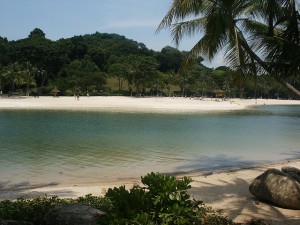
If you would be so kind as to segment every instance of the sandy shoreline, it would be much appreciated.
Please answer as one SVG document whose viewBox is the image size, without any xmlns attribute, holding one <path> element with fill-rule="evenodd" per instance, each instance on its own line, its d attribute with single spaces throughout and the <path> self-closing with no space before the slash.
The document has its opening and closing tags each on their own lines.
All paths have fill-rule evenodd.
<svg viewBox="0 0 300 225">
<path fill-rule="evenodd" d="M 120 97 L 116 96 L 104 97 L 80 97 L 80 100 L 77 100 L 73 97 L 58 97 L 58 98 L 42 96 L 38 98 L 29 97 L 13 98 L 0 98 L 0 109 L 31 109 L 54 110 L 73 110 L 96 111 L 121 112 L 136 112 L 159 113 L 195 113 L 199 112 L 222 111 L 242 110 L 252 106 L 263 105 L 300 105 L 300 101 L 294 100 L 277 100 L 255 99 L 230 99 L 225 101 L 212 99 L 209 98 L 201 100 L 197 98 L 163 97 L 140 98 L 130 97 Z"/>
<path fill-rule="evenodd" d="M 200 172 L 184 175 L 193 178 L 192 187 L 189 192 L 193 198 L 203 201 L 206 205 L 210 206 L 217 210 L 221 210 L 222 214 L 237 222 L 243 222 L 248 221 L 252 218 L 257 218 L 267 220 L 269 224 L 276 225 L 282 224 L 293 225 L 299 224 L 300 218 L 300 211 L 280 208 L 268 203 L 260 202 L 255 199 L 248 190 L 249 186 L 253 179 L 269 168 L 275 168 L 280 169 L 284 166 L 292 166 L 300 168 L 300 159 L 295 159 L 269 164 L 264 164 L 251 166 L 243 168 L 238 168 L 212 172 L 213 173 L 202 173 Z M 91 194 L 97 196 L 103 196 L 109 188 L 118 187 L 125 185 L 129 190 L 133 185 L 140 184 L 140 179 L 136 178 L 132 178 L 108 184 L 92 184 L 68 186 L 52 184 L 40 184 L 36 185 L 22 184 L 17 184 L 12 186 L 0 183 L 0 200 L 9 199 L 15 199 L 21 197 L 30 198 L 40 196 L 58 196 L 64 198 L 74 198 Z"/>
<path fill-rule="evenodd" d="M 248 168 L 240 169 L 228 170 L 217 172 L 207 176 L 191 176 L 194 181 L 192 185 L 191 193 L 196 199 L 200 199 L 215 209 L 221 209 L 225 215 L 237 222 L 242 222 L 250 220 L 252 218 L 258 218 L 270 221 L 270 224 L 299 224 L 300 218 L 300 210 L 292 210 L 280 208 L 270 204 L 257 201 L 249 191 L 249 186 L 254 179 L 268 169 L 273 168 L 280 169 L 284 166 L 292 166 L 300 168 L 300 159 L 296 159 L 294 160 L 288 160 L 277 163 L 257 165 Z"/>
<path fill-rule="evenodd" d="M 231 99 L 226 101 L 210 99 L 171 98 L 166 97 L 162 98 L 106 97 L 80 97 L 79 101 L 72 97 L 63 97 L 55 98 L 51 97 L 29 98 L 24 97 L 20 98 L 0 98 L 0 109 L 6 110 L 7 109 L 18 110 L 22 109 L 31 110 L 64 110 L 118 112 L 162 113 L 190 113 L 215 112 L 241 110 L 254 106 L 265 105 L 300 105 L 300 101 L 294 100 L 283 100 L 249 99 L 245 100 L 237 99 Z M 283 165 L 290 165 L 300 168 L 300 159 L 296 159 L 277 163 L 261 165 L 240 169 L 215 172 L 211 174 L 204 174 L 200 172 L 185 175 L 192 177 L 194 181 L 192 184 L 191 195 L 216 209 L 223 209 L 225 215 L 237 222 L 248 220 L 253 217 L 271 220 L 273 220 L 272 224 L 298 224 L 300 219 L 300 211 L 283 209 L 264 203 L 258 203 L 248 191 L 249 185 L 253 179 L 268 168 L 276 168 L 280 169 Z M 128 178 L 118 182 L 110 183 L 105 185 L 88 183 L 83 186 L 68 186 L 52 184 L 41 184 L 35 185 L 25 184 L 12 184 L 0 182 L 0 200 L 7 199 L 14 199 L 21 196 L 33 197 L 43 195 L 65 197 L 76 197 L 85 195 L 90 193 L 94 195 L 103 195 L 108 188 L 124 185 L 129 189 L 135 184 L 140 182 L 140 178 Z"/>
</svg>

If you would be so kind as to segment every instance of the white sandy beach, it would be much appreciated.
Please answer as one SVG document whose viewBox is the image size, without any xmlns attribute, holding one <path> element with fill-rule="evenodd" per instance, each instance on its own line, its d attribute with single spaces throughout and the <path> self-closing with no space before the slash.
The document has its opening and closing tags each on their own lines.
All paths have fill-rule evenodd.
<svg viewBox="0 0 300 225">
<path fill-rule="evenodd" d="M 193 113 L 198 112 L 221 111 L 241 110 L 251 106 L 260 105 L 300 105 L 300 101 L 294 100 L 277 100 L 255 99 L 230 99 L 225 101 L 212 99 L 209 98 L 201 100 L 197 98 L 163 97 L 140 98 L 132 97 L 118 97 L 114 96 L 110 97 L 82 97 L 78 100 L 73 97 L 60 97 L 56 98 L 52 97 L 43 97 L 36 98 L 31 97 L 5 98 L 0 98 L 0 109 L 36 109 L 59 110 L 92 110 L 105 111 L 128 112 L 143 112 L 176 113 Z"/>
<path fill-rule="evenodd" d="M 122 112 L 168 113 L 194 113 L 238 110 L 242 110 L 252 106 L 261 105 L 300 105 L 300 101 L 294 100 L 281 100 L 251 99 L 247 100 L 235 99 L 231 99 L 226 101 L 210 99 L 199 100 L 199 99 L 165 97 L 161 98 L 157 97 L 149 98 L 121 97 L 80 97 L 79 101 L 72 97 L 61 97 L 57 98 L 51 97 L 28 98 L 24 97 L 20 98 L 0 98 L 0 109 L 20 109 L 67 110 L 88 110 Z M 242 222 L 253 217 L 271 220 L 270 224 L 299 224 L 300 218 L 300 210 L 294 210 L 282 209 L 266 203 L 262 203 L 255 200 L 248 190 L 249 185 L 254 178 L 262 173 L 268 168 L 276 168 L 280 169 L 283 165 L 290 165 L 300 168 L 300 159 L 265 165 L 259 165 L 249 168 L 215 172 L 211 174 L 196 173 L 186 175 L 193 178 L 192 188 L 190 192 L 193 197 L 200 200 L 216 209 L 224 209 L 223 214 L 237 222 Z M 7 199 L 14 199 L 21 196 L 26 196 L 30 197 L 42 195 L 65 197 L 76 197 L 85 195 L 90 193 L 94 195 L 103 195 L 108 188 L 117 186 L 126 185 L 127 188 L 131 188 L 134 184 L 139 183 L 139 178 L 132 178 L 105 185 L 88 183 L 83 186 L 73 186 L 69 187 L 62 184 L 58 185 L 36 185 L 32 186 L 20 185 L 12 186 L 0 182 L 0 200 Z"/>
</svg>

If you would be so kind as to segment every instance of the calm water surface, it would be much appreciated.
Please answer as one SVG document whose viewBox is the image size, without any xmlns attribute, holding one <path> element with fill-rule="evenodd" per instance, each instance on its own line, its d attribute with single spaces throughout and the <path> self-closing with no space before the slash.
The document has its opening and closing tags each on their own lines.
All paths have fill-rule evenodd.
<svg viewBox="0 0 300 225">
<path fill-rule="evenodd" d="M 269 162 L 292 158 L 300 157 L 300 106 L 263 106 L 252 110 L 226 113 L 178 114 L 150 114 L 56 111 L 0 110 L 0 181 L 22 182 L 27 181 L 38 183 L 42 181 L 55 182 L 66 184 L 81 184 L 87 182 L 102 182 L 115 181 L 122 178 L 138 177 L 152 171 L 169 172 L 186 172 L 208 170 L 227 167 L 249 165 L 255 163 Z"/>
</svg>

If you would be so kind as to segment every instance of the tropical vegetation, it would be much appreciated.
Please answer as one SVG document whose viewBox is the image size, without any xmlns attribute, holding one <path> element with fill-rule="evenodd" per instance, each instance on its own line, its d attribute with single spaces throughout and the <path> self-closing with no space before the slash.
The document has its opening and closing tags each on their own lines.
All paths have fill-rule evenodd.
<svg viewBox="0 0 300 225">
<path fill-rule="evenodd" d="M 116 34 L 98 33 L 90 34 L 54 41 L 47 39 L 45 33 L 37 27 L 24 39 L 9 41 L 5 37 L 0 37 L 0 93 L 10 95 L 28 95 L 33 96 L 50 95 L 53 89 L 58 89 L 60 95 L 70 96 L 77 95 L 116 95 L 139 96 L 192 96 L 213 97 L 216 90 L 222 89 L 228 97 L 257 98 L 293 98 L 297 96 L 283 88 L 270 74 L 262 73 L 258 76 L 251 76 L 245 73 L 240 73 L 237 69 L 224 66 L 216 68 L 208 68 L 202 64 L 203 58 L 198 54 L 197 60 L 190 64 L 189 70 L 181 71 L 181 65 L 189 54 L 185 51 L 180 51 L 173 47 L 167 46 L 158 52 L 147 48 L 144 44 Z M 296 87 L 300 87 L 299 75 L 293 75 L 286 79 Z"/>
<path fill-rule="evenodd" d="M 40 197 L 33 199 L 19 199 L 15 201 L 4 201 L 0 202 L 0 219 L 19 220 L 31 222 L 35 225 L 39 225 L 43 224 L 43 218 L 50 210 L 57 206 L 77 202 L 86 203 L 107 213 L 99 219 L 99 224 L 112 225 L 178 225 L 194 224 L 201 225 L 234 225 L 235 223 L 205 205 L 201 202 L 192 199 L 188 192 L 190 188 L 191 179 L 187 177 L 177 179 L 173 176 L 157 173 L 151 173 L 141 178 L 143 186 L 136 186 L 129 190 L 122 186 L 118 188 L 109 189 L 104 197 L 101 197 L 89 195 L 75 199 L 62 199 L 55 197 Z M 255 221 L 253 220 L 246 223 L 254 225 L 263 225 L 266 224 L 259 220 Z"/>
</svg>

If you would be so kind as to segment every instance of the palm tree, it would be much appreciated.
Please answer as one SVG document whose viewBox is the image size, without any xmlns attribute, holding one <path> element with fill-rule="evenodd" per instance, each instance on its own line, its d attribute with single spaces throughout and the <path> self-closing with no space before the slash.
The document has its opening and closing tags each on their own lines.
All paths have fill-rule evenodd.
<svg viewBox="0 0 300 225">
<path fill-rule="evenodd" d="M 46 81 L 50 75 L 51 74 L 46 71 L 47 70 L 42 69 L 38 69 L 36 72 L 37 77 L 41 79 L 40 85 L 38 89 L 39 89 L 39 95 L 40 95 L 44 94 L 42 93 L 44 85 Z"/>
<path fill-rule="evenodd" d="M 182 0 L 173 0 L 171 7 L 161 22 L 157 30 L 158 31 L 164 28 L 171 28 L 173 40 L 178 46 L 183 37 L 195 35 L 199 33 L 203 33 L 202 37 L 191 50 L 186 58 L 185 65 L 189 65 L 201 55 L 206 57 L 211 60 L 217 52 L 226 47 L 225 56 L 228 63 L 239 72 L 248 74 L 265 73 L 269 74 L 296 95 L 300 97 L 300 92 L 285 80 L 287 77 L 287 73 L 292 76 L 299 73 L 300 58 L 299 25 L 300 18 L 295 1 L 291 0 Z"/>
<path fill-rule="evenodd" d="M 9 65 L 5 68 L 4 69 L 4 73 L 2 74 L 4 78 L 10 82 L 11 82 L 11 91 L 13 94 L 15 86 L 16 83 L 21 81 L 21 77 L 23 72 L 21 66 L 18 62 L 16 62 Z"/>
<path fill-rule="evenodd" d="M 29 96 L 29 87 L 31 84 L 35 84 L 35 80 L 34 78 L 37 72 L 38 72 L 37 68 L 33 66 L 30 62 L 26 62 L 24 66 L 25 68 L 25 69 L 22 73 L 23 82 L 26 84 L 26 96 Z"/>
<path fill-rule="evenodd" d="M 260 65 L 265 71 L 293 93 L 299 96 L 300 92 L 285 80 L 297 75 L 296 76 L 300 74 L 300 26 L 300 17 L 297 8 L 296 1 L 292 0 L 271 0 L 267 1 L 261 0 L 255 0 L 255 4 L 251 10 L 249 10 L 249 15 L 252 16 L 253 20 L 246 20 L 244 24 L 247 30 L 251 32 L 252 40 L 250 40 L 251 46 L 255 51 L 264 50 L 260 52 L 264 57 L 264 62 Z M 256 18 L 260 18 L 260 20 L 254 20 Z"/>
<path fill-rule="evenodd" d="M 140 59 L 139 57 L 135 56 L 129 55 L 126 60 L 127 60 L 127 67 L 125 71 L 126 71 L 125 76 L 126 80 L 127 80 L 130 92 L 130 96 L 134 95 L 133 94 L 133 89 L 135 85 L 136 87 L 136 78 L 141 72 L 139 67 Z M 138 92 L 137 88 L 136 89 Z"/>
</svg>

